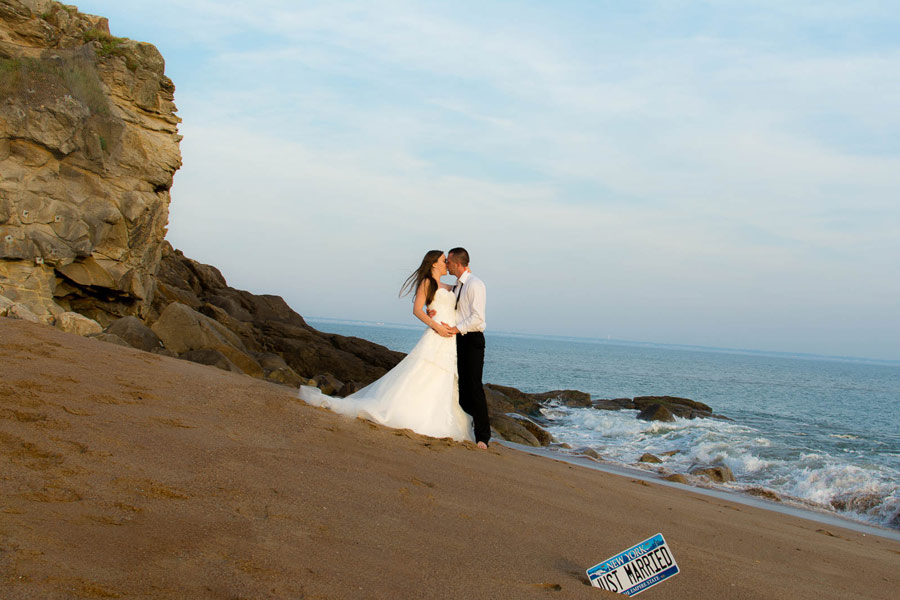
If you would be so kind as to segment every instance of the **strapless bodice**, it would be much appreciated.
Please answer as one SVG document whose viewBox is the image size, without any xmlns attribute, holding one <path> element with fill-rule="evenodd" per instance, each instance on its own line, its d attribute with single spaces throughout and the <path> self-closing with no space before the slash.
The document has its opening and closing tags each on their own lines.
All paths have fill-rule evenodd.
<svg viewBox="0 0 900 600">
<path fill-rule="evenodd" d="M 441 288 L 436 291 L 429 308 L 436 311 L 436 315 L 433 318 L 438 321 L 446 323 L 451 326 L 456 326 L 456 298 L 453 292 L 447 289 Z"/>
</svg>

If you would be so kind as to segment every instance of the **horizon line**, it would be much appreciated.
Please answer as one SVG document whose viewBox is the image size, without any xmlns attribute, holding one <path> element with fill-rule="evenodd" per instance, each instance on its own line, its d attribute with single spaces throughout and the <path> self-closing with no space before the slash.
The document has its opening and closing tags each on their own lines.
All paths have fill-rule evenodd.
<svg viewBox="0 0 900 600">
<path fill-rule="evenodd" d="M 560 334 L 545 334 L 509 331 L 503 330 L 492 330 L 486 335 L 497 335 L 509 337 L 543 338 L 595 343 L 605 343 L 613 345 L 650 346 L 672 349 L 679 349 L 695 351 L 760 355 L 768 355 L 806 359 L 814 359 L 847 362 L 858 362 L 873 363 L 885 366 L 895 366 L 900 367 L 900 360 L 896 359 L 875 358 L 844 355 L 834 355 L 773 350 L 709 346 L 690 344 L 640 341 L 606 337 L 588 337 Z M 389 326 L 404 329 L 415 330 L 420 328 L 415 325 L 391 322 L 341 318 L 311 316 L 302 318 L 308 321 L 318 321 L 361 325 L 374 327 L 383 326 Z"/>
</svg>

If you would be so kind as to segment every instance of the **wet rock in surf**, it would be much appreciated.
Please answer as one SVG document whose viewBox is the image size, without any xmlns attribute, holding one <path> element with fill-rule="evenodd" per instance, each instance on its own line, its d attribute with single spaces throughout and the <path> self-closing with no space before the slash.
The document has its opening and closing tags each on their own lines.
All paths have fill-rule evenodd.
<svg viewBox="0 0 900 600">
<path fill-rule="evenodd" d="M 545 429 L 527 417 L 513 413 L 509 415 L 513 417 L 533 435 L 537 439 L 541 446 L 548 446 L 553 440 L 553 436 Z"/>
<path fill-rule="evenodd" d="M 664 462 L 660 458 L 650 453 L 644 453 L 640 458 L 638 462 L 643 463 L 658 464 Z"/>
<path fill-rule="evenodd" d="M 864 514 L 877 509 L 881 506 L 885 499 L 885 495 L 878 493 L 851 493 L 837 496 L 831 499 L 830 503 L 832 507 L 838 510 L 843 511 L 855 512 Z"/>
<path fill-rule="evenodd" d="M 642 396 L 633 398 L 633 402 L 636 409 L 643 411 L 652 406 L 657 405 L 663 406 L 673 415 L 683 418 L 689 418 L 708 417 L 713 415 L 712 409 L 708 405 L 685 398 L 669 396 Z"/>
<path fill-rule="evenodd" d="M 602 458 L 599 452 L 598 452 L 593 448 L 587 446 L 578 448 L 573 451 L 574 453 L 589 457 L 596 460 L 601 460 Z"/>
<path fill-rule="evenodd" d="M 689 485 L 689 482 L 686 476 L 682 474 L 675 474 L 673 473 L 662 478 L 667 481 L 674 482 L 686 485 Z"/>
<path fill-rule="evenodd" d="M 759 487 L 753 487 L 745 490 L 744 489 L 744 493 L 754 496 L 777 502 L 781 502 L 781 498 L 773 491 L 765 488 Z"/>
<path fill-rule="evenodd" d="M 629 398 L 618 398 L 614 399 L 602 399 L 592 400 L 591 407 L 600 410 L 609 410 L 613 411 L 620 410 L 628 410 L 635 409 L 635 405 L 633 400 Z"/>
<path fill-rule="evenodd" d="M 705 477 L 711 481 L 718 483 L 722 483 L 735 481 L 735 478 L 730 468 L 724 465 L 707 465 L 705 466 L 696 466 L 690 470 L 690 474 L 692 475 Z"/>
<path fill-rule="evenodd" d="M 646 421 L 653 421 L 672 422 L 675 420 L 673 415 L 667 407 L 661 404 L 651 404 L 642 410 L 637 416 L 638 419 Z"/>
<path fill-rule="evenodd" d="M 568 390 L 556 390 L 540 393 L 530 394 L 535 400 L 542 403 L 550 401 L 553 401 L 566 406 L 578 408 L 591 407 L 591 399 L 590 394 L 577 390 Z"/>
</svg>

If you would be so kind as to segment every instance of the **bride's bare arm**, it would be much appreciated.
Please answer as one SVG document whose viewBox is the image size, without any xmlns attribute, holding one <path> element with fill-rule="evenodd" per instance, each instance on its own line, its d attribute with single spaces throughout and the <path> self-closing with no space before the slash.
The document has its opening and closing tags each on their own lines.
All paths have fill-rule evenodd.
<svg viewBox="0 0 900 600">
<path fill-rule="evenodd" d="M 430 317 L 434 317 L 436 315 L 436 311 L 432 309 L 425 310 L 426 314 Z M 440 288 L 448 290 L 448 291 L 452 289 L 452 286 L 439 282 L 439 284 Z"/>
<path fill-rule="evenodd" d="M 430 317 L 424 310 L 426 297 L 427 293 L 426 286 L 428 282 L 425 280 L 419 286 L 416 291 L 414 302 L 413 314 L 420 320 L 437 333 L 444 337 L 451 337 L 452 335 L 448 327 Z"/>
</svg>

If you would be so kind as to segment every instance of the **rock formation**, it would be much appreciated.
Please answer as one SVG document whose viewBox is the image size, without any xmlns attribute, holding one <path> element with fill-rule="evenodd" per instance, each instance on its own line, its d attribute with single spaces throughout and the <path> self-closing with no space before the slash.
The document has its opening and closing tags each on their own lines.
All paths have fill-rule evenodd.
<svg viewBox="0 0 900 600">
<path fill-rule="evenodd" d="M 314 377 L 322 391 L 343 395 L 378 378 L 402 359 L 404 355 L 363 339 L 320 332 L 310 326 L 277 295 L 259 295 L 229 287 L 217 268 L 194 261 L 164 242 L 156 280 L 157 290 L 147 317 L 153 324 L 152 329 L 167 348 L 180 355 L 206 348 L 219 351 L 245 373 L 296 386 Z M 185 358 L 226 368 L 227 364 L 207 354 L 194 354 Z"/>
<path fill-rule="evenodd" d="M 645 453 L 639 458 L 638 462 L 643 463 L 658 464 L 664 462 L 660 458 L 653 454 L 649 453 Z"/>
<path fill-rule="evenodd" d="M 735 481 L 735 478 L 731 469 L 727 466 L 719 464 L 717 465 L 698 465 L 690 468 L 689 473 L 696 476 L 702 476 L 707 478 L 711 481 L 717 483 L 723 483 Z"/>
<path fill-rule="evenodd" d="M 673 421 L 675 416 L 688 419 L 703 418 L 713 418 L 725 420 L 729 420 L 727 417 L 713 413 L 712 409 L 706 404 L 689 399 L 671 396 L 640 396 L 633 398 L 599 399 L 591 401 L 590 406 L 602 410 L 620 410 L 627 409 L 640 411 L 638 418 L 644 420 Z"/>
<path fill-rule="evenodd" d="M 165 237 L 173 175 L 181 164 L 173 83 L 164 73 L 164 59 L 153 45 L 111 36 L 106 18 L 80 14 L 76 8 L 47 0 L 0 0 L 0 295 L 24 306 L 48 324 L 63 312 L 77 312 L 106 325 L 118 316 L 147 316 L 154 291 L 154 277 Z"/>
</svg>

